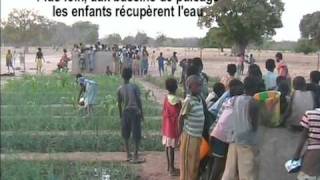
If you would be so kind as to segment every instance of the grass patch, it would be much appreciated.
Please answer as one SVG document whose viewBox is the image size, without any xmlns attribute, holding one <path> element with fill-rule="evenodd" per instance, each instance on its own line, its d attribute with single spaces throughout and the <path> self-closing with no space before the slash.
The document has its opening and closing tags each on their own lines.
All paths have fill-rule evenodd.
<svg viewBox="0 0 320 180">
<path fill-rule="evenodd" d="M 26 76 L 20 79 L 14 80 L 9 80 L 3 89 L 1 95 L 1 130 L 53 130 L 93 130 L 97 125 L 102 129 L 119 129 L 120 123 L 119 115 L 116 97 L 116 92 L 122 81 L 119 77 L 95 76 L 89 78 L 98 82 L 99 90 L 97 100 L 97 104 L 94 108 L 94 113 L 91 121 L 83 118 L 83 111 L 79 110 L 77 105 L 76 98 L 79 92 L 79 88 L 75 81 L 74 77 L 70 75 L 62 73 L 58 73 L 51 76 Z M 144 113 L 146 120 L 147 128 L 156 129 L 160 129 L 160 125 L 159 118 L 152 118 L 152 116 L 161 116 L 161 107 L 148 96 L 141 87 Z"/>
<path fill-rule="evenodd" d="M 78 133 L 56 134 L 40 134 L 32 133 L 34 134 L 18 133 L 1 133 L 1 153 L 26 152 L 39 152 L 43 153 L 64 152 L 74 152 L 78 151 L 83 152 L 120 152 L 124 151 L 123 146 L 123 140 L 120 134 L 120 132 L 116 133 L 102 133 L 100 135 L 98 130 L 96 134 L 83 133 L 85 134 Z M 161 141 L 161 134 L 149 134 L 144 132 L 144 137 L 141 141 L 141 150 L 146 151 L 162 151 L 163 147 Z"/>
<path fill-rule="evenodd" d="M 139 178 L 134 168 L 118 163 L 89 162 L 87 163 L 83 162 L 61 161 L 30 161 L 6 160 L 1 162 L 1 179 L 6 180 L 41 180 L 45 179 L 56 180 L 61 179 L 78 180 L 97 179 L 101 179 L 104 174 L 110 175 L 110 179 L 125 180 L 135 180 L 139 179 Z"/>
<path fill-rule="evenodd" d="M 69 105 L 57 105 L 53 106 L 37 105 L 3 105 L 5 106 L 1 106 L 1 115 L 4 116 L 16 116 L 17 114 L 20 116 L 30 115 L 33 116 L 70 116 L 81 117 L 83 113 L 82 114 L 83 110 L 79 109 L 78 107 L 74 107 Z M 118 107 L 106 107 L 103 105 L 99 105 L 101 106 L 94 106 L 94 112 L 93 116 L 119 116 Z M 150 104 L 151 105 L 146 105 L 142 108 L 145 110 L 145 115 L 148 116 L 157 116 L 161 115 L 161 110 L 159 106 L 154 106 Z M 109 104 L 105 106 L 112 106 Z"/>
<path fill-rule="evenodd" d="M 44 116 L 24 116 L 2 116 L 1 123 L 1 130 L 4 131 L 70 131 L 93 130 L 97 129 L 102 130 L 120 130 L 121 125 L 120 122 L 120 118 L 117 116 L 94 116 L 91 118 L 68 116 L 55 117 L 43 115 Z M 161 128 L 162 117 L 158 116 L 146 116 L 143 129 L 148 130 L 160 130 Z"/>
<path fill-rule="evenodd" d="M 123 151 L 123 141 L 120 135 L 120 121 L 116 97 L 116 92 L 122 81 L 119 77 L 93 76 L 89 78 L 98 82 L 99 89 L 97 105 L 94 108 L 94 114 L 90 117 L 84 117 L 84 112 L 80 110 L 76 104 L 75 98 L 80 90 L 73 76 L 67 74 L 59 73 L 52 76 L 26 76 L 21 79 L 11 80 L 4 87 L 1 94 L 2 101 L 1 102 L 1 152 L 71 152 L 76 151 L 91 152 L 102 151 L 106 152 Z M 142 92 L 143 107 L 145 118 L 143 125 L 143 132 L 146 132 L 140 148 L 146 151 L 153 151 L 162 150 L 161 139 L 160 134 L 154 135 L 155 134 L 148 135 L 148 131 L 159 132 L 161 127 L 161 107 L 148 96 L 141 87 Z M 113 131 L 113 133 L 98 133 L 102 131 Z M 47 131 L 52 133 L 37 133 L 37 131 Z M 84 131 L 91 131 L 95 133 L 80 133 Z M 28 131 L 35 131 L 29 134 Z M 60 132 L 55 134 L 56 130 Z"/>
</svg>

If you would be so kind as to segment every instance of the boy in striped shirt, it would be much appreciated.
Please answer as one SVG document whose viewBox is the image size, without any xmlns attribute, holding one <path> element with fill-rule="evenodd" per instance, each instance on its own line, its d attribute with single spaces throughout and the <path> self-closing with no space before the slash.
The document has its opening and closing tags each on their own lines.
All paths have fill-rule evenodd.
<svg viewBox="0 0 320 180">
<path fill-rule="evenodd" d="M 197 180 L 198 178 L 200 162 L 200 147 L 202 136 L 203 129 L 205 118 L 202 99 L 200 95 L 202 87 L 202 80 L 200 76 L 196 75 L 190 75 L 187 80 L 188 87 L 191 93 L 187 95 L 183 103 L 179 118 L 179 129 L 180 133 L 182 132 L 181 138 L 180 155 L 180 180 Z"/>
<path fill-rule="evenodd" d="M 300 158 L 301 152 L 305 143 L 307 143 L 307 148 L 302 158 L 303 158 L 303 165 L 301 170 L 298 176 L 298 180 L 320 180 L 320 125 L 320 108 L 311 111 L 307 111 L 300 122 L 300 124 L 304 127 L 303 130 L 299 144 L 293 158 L 294 160 L 298 160 Z"/>
</svg>

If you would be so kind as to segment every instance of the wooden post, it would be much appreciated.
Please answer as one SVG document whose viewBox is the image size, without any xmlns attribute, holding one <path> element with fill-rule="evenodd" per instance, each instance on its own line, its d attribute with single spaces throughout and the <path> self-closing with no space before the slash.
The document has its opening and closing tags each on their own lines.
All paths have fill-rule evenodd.
<svg viewBox="0 0 320 180">
<path fill-rule="evenodd" d="M 318 72 L 319 70 L 320 66 L 319 68 L 320 64 L 320 51 L 316 54 L 318 54 L 318 58 L 317 67 Z"/>
</svg>

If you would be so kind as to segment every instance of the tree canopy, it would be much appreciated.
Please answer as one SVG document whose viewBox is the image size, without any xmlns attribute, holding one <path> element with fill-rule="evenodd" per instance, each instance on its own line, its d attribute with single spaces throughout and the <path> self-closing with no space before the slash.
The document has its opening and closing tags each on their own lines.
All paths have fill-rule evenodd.
<svg viewBox="0 0 320 180">
<path fill-rule="evenodd" d="M 205 37 L 203 38 L 201 42 L 201 46 L 207 48 L 220 48 L 222 52 L 223 50 L 223 48 L 230 47 L 232 42 L 225 36 L 223 36 L 223 32 L 219 28 L 213 27 L 214 28 L 210 28 L 210 29 L 207 33 Z"/>
<path fill-rule="evenodd" d="M 20 10 L 14 9 L 13 11 L 9 13 L 7 21 L 3 21 L 2 23 L 3 29 L 3 35 L 4 33 L 3 40 L 5 42 L 9 42 L 17 44 L 22 44 L 29 45 L 37 43 L 40 41 L 47 41 L 50 35 L 49 30 L 48 32 L 49 26 L 53 23 L 44 17 L 42 16 L 41 16 L 30 10 L 24 9 Z"/>
<path fill-rule="evenodd" d="M 131 36 L 127 36 L 123 38 L 122 43 L 124 45 L 135 44 L 135 37 Z"/>
<path fill-rule="evenodd" d="M 81 42 L 90 44 L 95 43 L 98 39 L 98 25 L 87 22 L 77 22 L 70 26 L 63 23 L 50 20 L 43 16 L 42 16 L 31 10 L 23 9 L 19 10 L 15 9 L 9 13 L 7 20 L 3 20 L 1 25 L 2 43 L 17 46 L 30 46 L 45 45 L 62 46 L 68 44 L 72 44 Z"/>
<path fill-rule="evenodd" d="M 149 38 L 146 33 L 140 32 L 138 32 L 135 37 L 135 43 L 138 45 L 146 45 L 148 42 Z"/>
<path fill-rule="evenodd" d="M 300 28 L 302 38 L 304 38 L 311 41 L 311 43 L 315 44 L 316 46 L 320 47 L 320 11 L 318 11 L 311 14 L 304 15 L 301 21 L 299 26 Z"/>
<path fill-rule="evenodd" d="M 284 9 L 284 5 L 281 0 L 225 0 L 219 1 L 210 6 L 204 7 L 204 15 L 198 19 L 198 26 L 215 27 L 209 35 L 213 34 L 213 38 L 217 39 L 216 41 L 222 44 L 226 42 L 228 43 L 232 43 L 239 53 L 244 53 L 249 43 L 256 43 L 262 42 L 263 38 L 275 35 L 275 28 L 281 28 L 282 26 L 281 16 Z"/>
<path fill-rule="evenodd" d="M 122 40 L 120 35 L 116 33 L 111 34 L 108 35 L 104 38 L 103 38 L 102 42 L 112 46 L 112 45 L 116 44 L 120 44 Z"/>
</svg>

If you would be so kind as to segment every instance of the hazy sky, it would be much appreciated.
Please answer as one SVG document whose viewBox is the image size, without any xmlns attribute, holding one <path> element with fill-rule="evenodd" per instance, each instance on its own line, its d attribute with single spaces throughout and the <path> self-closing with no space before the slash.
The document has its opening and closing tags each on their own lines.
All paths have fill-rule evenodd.
<svg viewBox="0 0 320 180">
<path fill-rule="evenodd" d="M 83 20 L 88 20 L 99 25 L 100 28 L 99 33 L 101 38 L 108 34 L 117 32 L 123 37 L 129 35 L 135 35 L 139 31 L 146 32 L 149 36 L 156 37 L 160 32 L 165 34 L 166 36 L 178 38 L 183 37 L 204 37 L 208 29 L 200 29 L 196 23 L 198 18 L 182 17 L 170 17 L 166 18 L 162 17 L 161 18 L 149 17 L 141 20 L 137 18 L 110 17 L 92 18 L 73 17 L 71 16 L 59 18 L 53 17 L 52 10 L 52 6 L 55 5 L 61 8 L 66 7 L 70 9 L 76 7 L 83 7 L 87 4 L 76 2 L 66 2 L 63 0 L 59 0 L 62 2 L 44 2 L 44 0 L 19 0 L 1 0 L 1 18 L 5 19 L 10 11 L 14 8 L 20 9 L 23 8 L 33 9 L 37 11 L 42 15 L 47 16 L 48 18 L 63 22 L 67 24 L 71 24 L 76 21 Z M 285 40 L 296 40 L 300 37 L 299 22 L 304 14 L 311 13 L 320 9 L 320 0 L 282 0 L 285 4 L 285 11 L 282 16 L 283 28 L 277 30 L 277 34 L 273 38 L 278 41 Z M 169 7 L 172 5 L 176 5 L 176 0 L 172 0 L 172 3 L 163 3 L 159 2 L 147 3 L 133 3 L 127 2 L 124 7 L 145 7 L 150 4 L 154 7 L 162 6 Z M 92 4 L 86 3 L 92 7 L 100 7 L 104 5 L 107 7 L 121 7 L 122 3 L 109 3 L 97 2 Z M 183 5 L 190 7 L 198 7 L 205 6 L 207 2 L 184 2 Z M 68 1 L 73 1 L 71 0 L 65 0 Z"/>
</svg>

